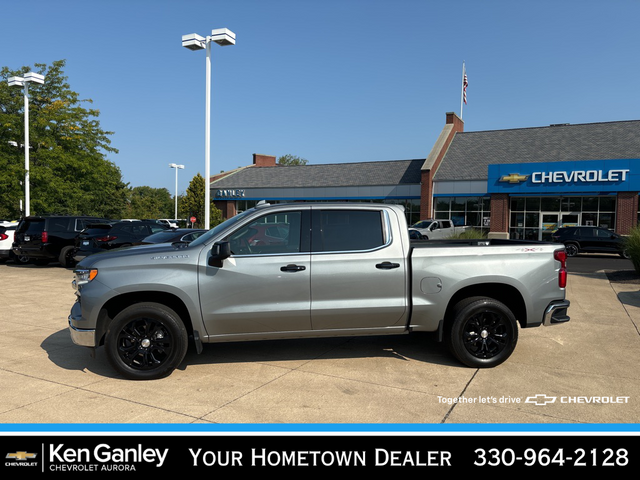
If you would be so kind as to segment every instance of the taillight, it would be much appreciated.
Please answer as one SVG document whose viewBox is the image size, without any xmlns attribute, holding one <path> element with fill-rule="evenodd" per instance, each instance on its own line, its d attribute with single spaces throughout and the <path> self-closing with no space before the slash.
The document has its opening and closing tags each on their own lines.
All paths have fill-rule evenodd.
<svg viewBox="0 0 640 480">
<path fill-rule="evenodd" d="M 42 234 L 42 242 L 44 243 L 48 242 L 48 232 L 44 231 Z"/>
<path fill-rule="evenodd" d="M 100 237 L 96 238 L 96 241 L 103 242 L 108 242 L 117 239 L 117 236 L 106 235 L 108 236 Z"/>
<path fill-rule="evenodd" d="M 10 237 L 4 233 L 1 233 L 0 236 L 0 241 L 6 240 L 6 239 Z"/>
<path fill-rule="evenodd" d="M 554 259 L 560 262 L 560 265 L 558 281 L 560 288 L 565 288 L 567 284 L 567 277 L 568 275 L 566 267 L 566 263 L 567 255 L 565 249 L 554 251 Z"/>
</svg>

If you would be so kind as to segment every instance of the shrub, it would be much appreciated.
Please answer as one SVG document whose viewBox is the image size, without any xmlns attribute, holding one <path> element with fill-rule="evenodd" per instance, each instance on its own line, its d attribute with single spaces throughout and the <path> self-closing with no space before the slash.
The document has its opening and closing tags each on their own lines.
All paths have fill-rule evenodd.
<svg viewBox="0 0 640 480">
<path fill-rule="evenodd" d="M 455 239 L 483 239 L 487 238 L 487 233 L 483 230 L 473 228 L 469 228 L 459 233 L 453 235 L 448 238 Z"/>
<path fill-rule="evenodd" d="M 640 273 L 640 226 L 635 226 L 632 230 L 629 236 L 625 237 L 625 242 L 627 251 L 634 266 L 636 272 Z"/>
</svg>

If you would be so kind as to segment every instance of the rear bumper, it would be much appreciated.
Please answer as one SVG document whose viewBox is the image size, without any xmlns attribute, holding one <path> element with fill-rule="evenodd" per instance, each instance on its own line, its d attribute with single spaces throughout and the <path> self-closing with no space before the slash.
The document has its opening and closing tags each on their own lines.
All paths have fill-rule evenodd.
<svg viewBox="0 0 640 480">
<path fill-rule="evenodd" d="M 570 305 L 569 300 L 563 300 L 561 301 L 553 302 L 549 305 L 545 311 L 543 319 L 543 325 L 550 326 L 568 322 L 571 319 L 568 315 L 568 309 Z"/>
</svg>

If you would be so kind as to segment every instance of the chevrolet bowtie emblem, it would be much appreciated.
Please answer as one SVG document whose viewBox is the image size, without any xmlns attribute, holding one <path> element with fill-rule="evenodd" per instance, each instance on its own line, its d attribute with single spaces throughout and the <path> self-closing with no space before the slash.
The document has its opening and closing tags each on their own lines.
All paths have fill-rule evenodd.
<svg viewBox="0 0 640 480">
<path fill-rule="evenodd" d="M 524 182 L 528 179 L 529 175 L 525 175 L 515 174 L 511 173 L 513 174 L 502 176 L 500 179 L 501 182 L 516 183 Z"/>
<path fill-rule="evenodd" d="M 29 458 L 35 458 L 37 454 L 20 451 L 19 452 L 11 453 L 7 454 L 6 458 L 9 459 L 25 460 Z"/>
</svg>

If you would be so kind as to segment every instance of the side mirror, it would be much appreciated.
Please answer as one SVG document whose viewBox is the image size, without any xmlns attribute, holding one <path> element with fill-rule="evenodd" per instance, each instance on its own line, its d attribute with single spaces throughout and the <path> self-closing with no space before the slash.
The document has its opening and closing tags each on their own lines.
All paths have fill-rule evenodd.
<svg viewBox="0 0 640 480">
<path fill-rule="evenodd" d="M 215 267 L 222 268 L 223 264 L 223 260 L 231 256 L 231 251 L 229 242 L 215 242 L 211 249 L 211 255 L 208 260 L 208 264 Z"/>
</svg>

